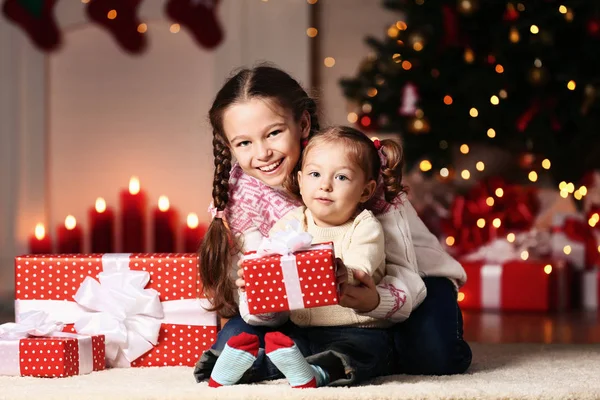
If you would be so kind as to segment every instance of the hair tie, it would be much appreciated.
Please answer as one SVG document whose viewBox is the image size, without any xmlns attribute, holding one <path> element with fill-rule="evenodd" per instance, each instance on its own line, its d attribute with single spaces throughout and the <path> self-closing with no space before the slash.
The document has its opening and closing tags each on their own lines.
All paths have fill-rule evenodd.
<svg viewBox="0 0 600 400">
<path fill-rule="evenodd" d="M 375 139 L 373 142 L 375 146 L 376 149 L 379 150 L 381 149 L 381 143 L 379 139 Z"/>
<path fill-rule="evenodd" d="M 224 211 L 222 210 L 220 210 L 215 207 L 214 206 L 212 202 L 211 202 L 210 206 L 209 204 L 208 212 L 212 214 L 212 219 L 218 218 L 216 219 L 222 219 Z"/>
<path fill-rule="evenodd" d="M 303 149 L 307 146 L 308 142 L 308 139 L 306 138 L 302 140 L 301 143 L 301 148 Z"/>
</svg>

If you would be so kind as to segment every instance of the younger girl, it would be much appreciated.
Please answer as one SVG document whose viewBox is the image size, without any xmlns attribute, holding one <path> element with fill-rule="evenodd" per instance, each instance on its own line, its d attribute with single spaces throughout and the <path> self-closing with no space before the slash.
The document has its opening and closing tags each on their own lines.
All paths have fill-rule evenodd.
<svg viewBox="0 0 600 400">
<path fill-rule="evenodd" d="M 377 284 L 385 273 L 384 236 L 382 226 L 371 211 L 359 207 L 373 196 L 381 171 L 390 171 L 397 178 L 384 189 L 393 198 L 403 189 L 401 183 L 402 155 L 400 147 L 392 141 L 373 142 L 361 132 L 349 127 L 333 127 L 312 137 L 304 150 L 300 170 L 293 180 L 294 195 L 300 196 L 305 204 L 289 212 L 269 231 L 270 236 L 284 230 L 292 220 L 310 234 L 314 243 L 333 242 L 335 255 L 345 263 L 347 280 L 352 282 L 353 272 L 360 270 L 372 277 Z M 391 339 L 387 329 L 391 322 L 357 314 L 354 310 L 337 305 L 258 315 L 249 315 L 245 293 L 240 293 L 240 311 L 244 320 L 251 324 L 258 321 L 265 325 L 276 327 L 284 323 L 288 318 L 301 328 L 291 333 L 291 338 L 279 332 L 270 332 L 264 337 L 267 356 L 286 377 L 292 386 L 302 388 L 329 385 L 349 385 L 387 374 L 391 360 L 389 348 Z M 243 333 L 230 339 L 212 371 L 209 386 L 237 383 L 244 373 L 256 361 L 252 354 L 258 354 L 259 340 L 256 335 Z M 378 151 L 383 146 L 387 155 L 385 165 L 381 163 Z M 303 357 L 311 355 L 308 361 Z"/>
<path fill-rule="evenodd" d="M 255 249 L 274 224 L 286 213 L 301 204 L 281 190 L 286 177 L 296 173 L 302 151 L 301 143 L 319 129 L 316 104 L 293 78 L 279 69 L 267 66 L 242 70 L 229 79 L 218 93 L 209 112 L 213 133 L 213 148 L 215 171 L 213 185 L 214 218 L 205 237 L 200 253 L 200 274 L 207 295 L 213 299 L 214 308 L 224 317 L 233 317 L 223 327 L 213 348 L 204 354 L 195 371 L 197 380 L 208 379 L 216 358 L 230 338 L 242 332 L 264 334 L 270 328 L 251 326 L 237 315 L 234 254 L 238 251 Z M 462 338 L 462 320 L 456 297 L 456 286 L 465 283 L 466 277 L 461 266 L 447 254 L 417 216 L 404 194 L 391 198 L 385 198 L 381 185 L 365 208 L 371 210 L 382 224 L 385 238 L 386 274 L 376 286 L 370 276 L 356 270 L 354 276 L 361 284 L 357 286 L 344 285 L 339 305 L 354 309 L 373 318 L 390 320 L 394 324 L 392 330 L 398 363 L 390 373 L 450 374 L 464 372 L 472 362 L 470 348 Z M 258 360 L 244 377 L 249 379 L 254 373 L 271 377 L 281 376 L 271 363 L 263 363 L 264 343 L 261 339 Z M 424 302 L 426 284 L 429 294 Z M 383 182 L 392 177 L 383 175 Z M 232 164 L 233 155 L 238 163 Z"/>
</svg>

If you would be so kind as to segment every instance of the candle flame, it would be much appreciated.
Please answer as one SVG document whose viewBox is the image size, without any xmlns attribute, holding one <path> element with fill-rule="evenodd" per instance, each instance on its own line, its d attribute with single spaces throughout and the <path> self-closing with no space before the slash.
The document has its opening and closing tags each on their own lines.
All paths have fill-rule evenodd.
<svg viewBox="0 0 600 400">
<path fill-rule="evenodd" d="M 70 215 L 68 215 L 65 219 L 65 227 L 69 230 L 73 230 L 76 226 L 76 220 L 74 216 Z"/>
<path fill-rule="evenodd" d="M 187 224 L 190 229 L 194 229 L 198 227 L 199 223 L 198 215 L 195 213 L 189 213 L 187 217 Z"/>
<path fill-rule="evenodd" d="M 138 178 L 139 177 L 133 176 L 130 178 L 129 185 L 129 190 L 130 194 L 134 195 L 140 192 L 140 182 Z"/>
<path fill-rule="evenodd" d="M 170 205 L 169 200 L 167 196 L 160 196 L 158 202 L 158 207 L 160 211 L 165 212 L 169 210 Z"/>
<path fill-rule="evenodd" d="M 39 240 L 40 240 L 44 239 L 45 235 L 45 228 L 43 224 L 41 223 L 37 223 L 35 229 L 35 237 Z"/>
<path fill-rule="evenodd" d="M 98 213 L 103 213 L 106 209 L 106 203 L 104 199 L 100 197 L 98 199 L 97 197 L 95 204 L 95 208 Z"/>
</svg>

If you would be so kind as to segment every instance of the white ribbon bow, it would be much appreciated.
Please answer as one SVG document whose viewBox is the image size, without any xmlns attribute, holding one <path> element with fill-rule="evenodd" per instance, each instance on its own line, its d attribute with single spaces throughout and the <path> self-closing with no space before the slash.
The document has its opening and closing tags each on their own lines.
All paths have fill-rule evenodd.
<svg viewBox="0 0 600 400">
<path fill-rule="evenodd" d="M 157 345 L 161 322 L 164 316 L 158 292 L 153 289 L 144 289 L 150 279 L 149 272 L 125 270 L 105 271 L 98 274 L 98 281 L 87 276 L 74 297 L 75 301 L 87 311 L 84 316 L 75 322 L 75 328 L 78 333 L 87 334 L 105 334 L 106 348 L 106 357 L 110 366 L 128 366 L 133 361 Z"/>
<path fill-rule="evenodd" d="M 47 312 L 39 311 L 31 311 L 19 315 L 19 323 L 7 323 L 0 325 L 0 339 L 7 340 L 13 340 L 26 338 L 31 336 L 44 337 L 48 337 L 62 331 L 64 324 L 54 321 L 49 320 Z"/>
<path fill-rule="evenodd" d="M 285 230 L 274 233 L 271 237 L 267 237 L 263 238 L 256 252 L 256 257 L 262 257 L 274 254 L 285 255 L 290 255 L 297 251 L 310 249 L 313 238 L 311 234 L 302 231 L 299 221 L 291 220 L 286 226 Z"/>
</svg>

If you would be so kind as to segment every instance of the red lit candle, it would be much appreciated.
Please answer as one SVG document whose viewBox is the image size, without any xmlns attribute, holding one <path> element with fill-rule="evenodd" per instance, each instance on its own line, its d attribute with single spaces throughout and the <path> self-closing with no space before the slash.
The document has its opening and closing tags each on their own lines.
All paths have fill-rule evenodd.
<svg viewBox="0 0 600 400">
<path fill-rule="evenodd" d="M 167 196 L 160 196 L 158 200 L 158 207 L 154 211 L 154 244 L 153 248 L 156 253 L 174 253 L 176 240 L 175 227 L 177 220 L 177 212 L 172 209 Z"/>
<path fill-rule="evenodd" d="M 140 188 L 140 183 L 138 177 L 131 177 L 128 190 L 122 190 L 120 194 L 121 208 L 121 225 L 122 247 L 121 251 L 126 252 L 145 252 L 145 238 L 146 216 L 147 199 L 146 195 Z"/>
<path fill-rule="evenodd" d="M 48 254 L 52 253 L 52 246 L 50 237 L 46 235 L 45 228 L 42 223 L 38 223 L 35 228 L 33 236 L 29 238 L 29 250 L 30 254 Z"/>
<path fill-rule="evenodd" d="M 206 232 L 206 227 L 203 225 L 199 225 L 198 215 L 194 213 L 190 213 L 187 217 L 187 224 L 184 228 L 183 232 L 184 244 L 184 252 L 189 253 L 193 253 L 197 252 L 201 243 Z"/>
<path fill-rule="evenodd" d="M 64 226 L 58 226 L 58 253 L 81 253 L 82 245 L 82 231 L 77 225 L 75 217 L 71 215 L 66 217 Z"/>
<path fill-rule="evenodd" d="M 105 200 L 102 198 L 98 198 L 95 203 L 95 207 L 89 210 L 91 251 L 93 253 L 112 253 L 114 250 L 114 214 L 111 208 L 107 208 Z"/>
</svg>

